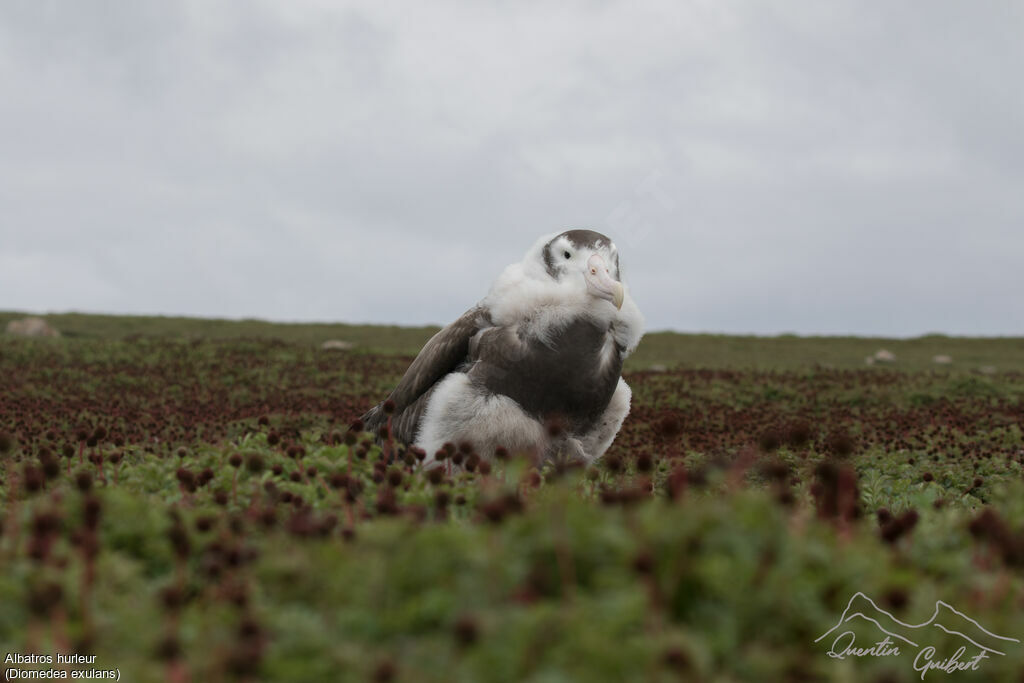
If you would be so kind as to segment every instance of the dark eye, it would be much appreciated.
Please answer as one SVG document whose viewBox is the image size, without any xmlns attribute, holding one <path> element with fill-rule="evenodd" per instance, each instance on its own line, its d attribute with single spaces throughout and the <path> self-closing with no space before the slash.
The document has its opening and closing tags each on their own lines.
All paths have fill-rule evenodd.
<svg viewBox="0 0 1024 683">
<path fill-rule="evenodd" d="M 564 251 L 563 254 L 565 259 L 567 259 L 567 260 L 571 258 L 571 255 L 569 251 Z"/>
</svg>

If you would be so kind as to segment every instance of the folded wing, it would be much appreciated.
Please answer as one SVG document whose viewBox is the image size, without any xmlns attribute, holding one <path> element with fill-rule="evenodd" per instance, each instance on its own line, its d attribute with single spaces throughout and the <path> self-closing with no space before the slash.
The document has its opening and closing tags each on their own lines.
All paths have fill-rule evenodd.
<svg viewBox="0 0 1024 683">
<path fill-rule="evenodd" d="M 478 306 L 471 309 L 433 336 L 424 346 L 388 398 L 370 410 L 361 418 L 367 431 L 375 433 L 388 421 L 383 406 L 388 399 L 395 403 L 391 424 L 393 437 L 405 443 L 413 443 L 430 395 L 437 383 L 450 373 L 464 370 L 464 366 L 469 360 L 470 340 L 481 330 L 491 326 L 490 314 L 485 308 Z"/>
</svg>

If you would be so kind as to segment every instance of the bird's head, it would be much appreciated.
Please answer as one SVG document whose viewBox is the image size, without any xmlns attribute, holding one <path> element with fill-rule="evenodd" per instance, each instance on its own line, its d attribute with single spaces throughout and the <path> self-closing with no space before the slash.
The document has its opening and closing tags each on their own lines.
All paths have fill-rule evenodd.
<svg viewBox="0 0 1024 683">
<path fill-rule="evenodd" d="M 617 247 L 608 237 L 595 231 L 578 229 L 541 237 L 530 248 L 521 262 L 509 265 L 497 279 L 483 303 L 495 325 L 509 325 L 525 320 L 543 320 L 548 327 L 564 324 L 580 315 L 586 316 L 599 325 L 607 324 L 616 330 L 616 343 L 631 353 L 642 335 L 643 318 L 622 281 Z"/>
<path fill-rule="evenodd" d="M 595 231 L 577 229 L 564 232 L 542 243 L 540 257 L 547 276 L 559 284 L 584 287 L 589 295 L 612 303 L 616 309 L 621 309 L 624 298 L 624 289 L 619 276 L 619 264 L 617 248 L 609 238 Z"/>
</svg>

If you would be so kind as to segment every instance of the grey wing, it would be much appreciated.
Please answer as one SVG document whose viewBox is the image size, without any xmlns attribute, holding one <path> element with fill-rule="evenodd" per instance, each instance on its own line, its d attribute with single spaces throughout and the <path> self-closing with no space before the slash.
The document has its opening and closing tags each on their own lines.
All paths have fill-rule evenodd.
<svg viewBox="0 0 1024 683">
<path fill-rule="evenodd" d="M 478 332 L 491 324 L 489 312 L 478 305 L 471 309 L 436 334 L 425 344 L 396 387 L 387 398 L 396 404 L 392 419 L 392 431 L 395 438 L 406 443 L 413 443 L 430 394 L 437 383 L 450 373 L 458 370 L 468 359 L 470 341 Z M 367 431 L 375 432 L 387 422 L 382 402 L 361 417 Z"/>
</svg>

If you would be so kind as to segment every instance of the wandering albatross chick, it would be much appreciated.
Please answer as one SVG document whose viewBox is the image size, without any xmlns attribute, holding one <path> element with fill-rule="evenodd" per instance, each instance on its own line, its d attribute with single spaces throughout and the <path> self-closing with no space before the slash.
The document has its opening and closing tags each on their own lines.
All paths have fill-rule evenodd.
<svg viewBox="0 0 1024 683">
<path fill-rule="evenodd" d="M 391 400 L 391 434 L 398 440 L 424 449 L 428 466 L 445 443 L 471 443 L 478 454 L 489 458 L 500 445 L 513 454 L 527 453 L 538 459 L 558 457 L 594 462 L 607 450 L 629 411 L 631 391 L 621 376 L 623 361 L 636 347 L 643 332 L 643 318 L 620 279 L 618 249 L 608 237 L 591 230 L 573 230 L 540 238 L 520 262 L 507 267 L 481 302 L 429 339 L 388 399 L 361 417 L 366 429 L 376 434 L 389 420 L 383 404 Z"/>
</svg>

